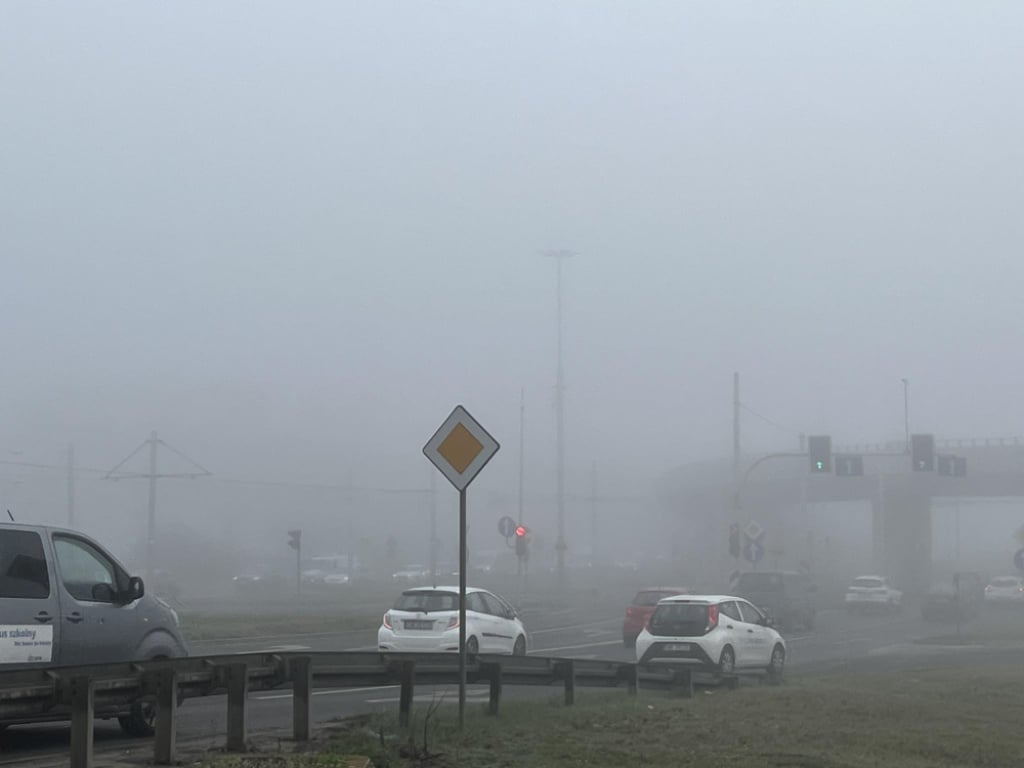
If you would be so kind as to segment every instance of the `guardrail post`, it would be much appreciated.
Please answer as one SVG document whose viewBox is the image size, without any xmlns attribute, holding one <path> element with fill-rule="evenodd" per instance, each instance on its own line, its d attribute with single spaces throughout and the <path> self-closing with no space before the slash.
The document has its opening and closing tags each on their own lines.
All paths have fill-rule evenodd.
<svg viewBox="0 0 1024 768">
<path fill-rule="evenodd" d="M 227 750 L 233 752 L 245 752 L 247 747 L 247 716 L 248 694 L 248 666 L 244 663 L 233 663 L 225 666 L 228 700 L 227 727 Z"/>
<path fill-rule="evenodd" d="M 620 672 L 625 680 L 627 688 L 627 694 L 634 697 L 638 695 L 639 679 L 639 664 L 630 664 L 620 668 Z"/>
<path fill-rule="evenodd" d="M 94 689 L 92 680 L 86 675 L 70 678 L 72 719 L 71 728 L 70 762 L 71 768 L 90 768 L 93 764 L 94 704 Z"/>
<path fill-rule="evenodd" d="M 154 763 L 158 765 L 173 765 L 176 761 L 177 680 L 177 672 L 172 668 L 164 668 L 146 674 L 144 680 L 144 688 L 152 691 L 155 695 L 155 728 Z"/>
<path fill-rule="evenodd" d="M 400 727 L 408 727 L 410 720 L 414 693 L 415 671 L 415 661 L 402 661 L 400 668 L 400 678 L 401 684 L 399 710 L 399 723 Z"/>
<path fill-rule="evenodd" d="M 293 738 L 297 741 L 308 741 L 311 737 L 312 703 L 312 666 L 310 657 L 305 656 L 291 658 L 291 675 L 293 694 Z"/>
<path fill-rule="evenodd" d="M 687 669 L 682 669 L 673 671 L 672 686 L 672 690 L 680 694 L 685 698 L 693 698 L 693 684 L 691 671 Z"/>
<path fill-rule="evenodd" d="M 564 684 L 565 705 L 570 706 L 574 704 L 575 700 L 575 677 L 574 664 L 572 660 L 564 660 L 559 663 L 561 668 Z"/>
<path fill-rule="evenodd" d="M 498 714 L 502 690 L 502 667 L 500 663 L 481 665 L 481 668 L 486 667 L 489 681 L 489 691 L 488 714 L 496 716 Z"/>
</svg>

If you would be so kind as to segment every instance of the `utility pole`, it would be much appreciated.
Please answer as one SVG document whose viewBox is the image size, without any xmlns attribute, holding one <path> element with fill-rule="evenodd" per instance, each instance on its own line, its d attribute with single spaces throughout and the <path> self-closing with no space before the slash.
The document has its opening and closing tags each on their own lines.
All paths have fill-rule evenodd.
<svg viewBox="0 0 1024 768">
<path fill-rule="evenodd" d="M 148 439 L 105 475 L 105 479 L 115 481 L 125 479 L 149 479 L 149 492 L 147 522 L 146 555 L 147 578 L 152 580 L 155 568 L 154 562 L 156 537 L 156 498 L 157 486 L 156 482 L 158 478 L 193 478 L 210 475 L 210 472 L 193 460 L 158 438 L 157 432 L 153 431 Z M 158 450 L 161 446 L 183 459 L 195 468 L 194 472 L 162 474 L 158 473 Z M 149 455 L 148 473 L 123 471 L 121 468 L 147 447 Z"/>
<path fill-rule="evenodd" d="M 518 489 L 518 524 L 523 525 L 524 507 L 524 452 L 525 430 L 525 388 L 521 388 L 520 422 L 519 427 L 519 466 Z M 433 472 L 431 477 L 434 477 Z"/>
<path fill-rule="evenodd" d="M 598 506 L 597 483 L 598 480 L 597 461 L 592 462 L 591 479 L 591 494 L 590 498 L 591 506 L 591 548 L 592 566 L 596 565 L 598 541 Z"/>
<path fill-rule="evenodd" d="M 153 569 L 155 540 L 156 518 L 156 498 L 157 458 L 158 437 L 155 430 L 151 432 L 149 442 L 149 491 L 148 510 L 147 543 L 146 547 L 147 567 L 151 574 Z"/>
<path fill-rule="evenodd" d="M 563 325 L 562 282 L 563 262 L 575 254 L 567 250 L 548 250 L 545 255 L 555 260 L 556 269 L 557 341 L 556 400 L 556 430 L 557 458 L 556 462 L 557 486 L 557 521 L 558 527 L 556 545 L 558 582 L 560 589 L 565 587 L 565 554 L 567 547 L 565 526 L 564 462 L 565 458 L 564 435 L 564 393 L 565 389 L 563 361 Z"/>
<path fill-rule="evenodd" d="M 75 465 L 74 444 L 69 444 L 67 458 L 67 523 L 69 528 L 74 528 L 75 524 Z"/>
<path fill-rule="evenodd" d="M 741 411 L 740 390 L 740 376 L 738 372 L 734 372 L 733 383 L 733 464 L 734 474 L 739 477 L 741 457 L 740 409 Z"/>
<path fill-rule="evenodd" d="M 907 378 L 902 378 L 901 380 L 903 384 L 904 394 L 905 448 L 905 452 L 909 455 L 911 452 L 910 433 L 909 414 L 909 402 L 908 389 L 909 383 Z"/>
</svg>

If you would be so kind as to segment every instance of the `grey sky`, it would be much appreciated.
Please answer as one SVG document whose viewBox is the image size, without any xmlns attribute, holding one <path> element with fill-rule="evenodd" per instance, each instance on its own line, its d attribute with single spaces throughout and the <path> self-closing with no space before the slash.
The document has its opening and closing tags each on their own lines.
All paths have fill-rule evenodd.
<svg viewBox="0 0 1024 768">
<path fill-rule="evenodd" d="M 418 449 L 456 402 L 464 402 L 507 447 L 489 470 L 491 487 L 507 487 L 514 473 L 520 387 L 527 389 L 532 476 L 545 479 L 553 459 L 554 269 L 537 251 L 564 246 L 581 254 L 566 269 L 569 461 L 578 486 L 593 462 L 649 478 L 678 463 L 730 449 L 731 371 L 743 372 L 746 402 L 782 424 L 850 443 L 902 435 L 902 376 L 910 377 L 914 428 L 948 436 L 1020 435 L 1020 362 L 1022 105 L 1024 9 L 1015 3 L 693 3 L 685 2 L 61 3 L 5 2 L 0 11 L 0 296 L 8 330 L 1 336 L 3 448 L 53 458 L 73 439 L 92 463 L 113 465 L 153 429 L 221 473 L 422 483 L 427 475 Z M 752 450 L 795 445 L 795 436 L 749 419 L 744 428 Z"/>
</svg>

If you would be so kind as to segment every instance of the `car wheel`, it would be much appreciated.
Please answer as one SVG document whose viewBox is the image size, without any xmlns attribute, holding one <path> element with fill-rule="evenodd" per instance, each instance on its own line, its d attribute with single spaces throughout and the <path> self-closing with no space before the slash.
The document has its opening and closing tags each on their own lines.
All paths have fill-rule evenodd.
<svg viewBox="0 0 1024 768">
<path fill-rule="evenodd" d="M 721 654 L 718 666 L 718 671 L 720 676 L 729 676 L 733 674 L 735 670 L 735 656 L 731 646 L 726 646 L 723 650 Z"/>
<path fill-rule="evenodd" d="M 477 655 L 479 652 L 479 645 L 478 641 L 476 637 L 469 637 L 466 642 L 466 653 L 470 655 Z"/>
<path fill-rule="evenodd" d="M 776 644 L 773 649 L 769 665 L 767 670 L 769 682 L 774 685 L 779 685 L 782 681 L 785 664 L 785 650 L 781 644 Z"/>
<path fill-rule="evenodd" d="M 129 715 L 117 717 L 122 730 L 126 735 L 134 737 L 151 737 L 155 732 L 155 715 L 156 709 L 154 703 L 147 701 L 133 703 Z"/>
<path fill-rule="evenodd" d="M 517 656 L 526 656 L 526 639 L 524 636 L 520 635 L 515 641 L 512 652 L 512 655 Z"/>
</svg>

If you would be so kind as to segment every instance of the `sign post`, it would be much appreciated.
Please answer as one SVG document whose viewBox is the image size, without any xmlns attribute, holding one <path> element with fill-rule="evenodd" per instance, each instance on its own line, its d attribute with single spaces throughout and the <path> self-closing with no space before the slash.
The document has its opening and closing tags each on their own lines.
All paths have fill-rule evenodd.
<svg viewBox="0 0 1024 768">
<path fill-rule="evenodd" d="M 498 442 L 459 404 L 423 448 L 423 453 L 459 492 L 459 727 L 463 728 L 466 697 L 466 617 L 467 513 L 466 490 L 474 478 L 500 448 Z"/>
</svg>

